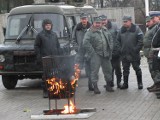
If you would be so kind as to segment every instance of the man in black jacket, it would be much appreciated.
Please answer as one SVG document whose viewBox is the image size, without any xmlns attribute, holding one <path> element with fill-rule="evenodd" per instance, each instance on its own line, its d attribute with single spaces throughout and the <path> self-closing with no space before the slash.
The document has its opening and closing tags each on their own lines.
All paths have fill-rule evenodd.
<svg viewBox="0 0 160 120">
<path fill-rule="evenodd" d="M 56 33 L 55 34 L 52 30 L 53 25 L 51 20 L 47 19 L 45 19 L 42 24 L 43 29 L 37 36 L 35 41 L 34 46 L 37 56 L 37 61 L 38 59 L 40 64 L 41 63 L 42 57 L 52 55 L 57 55 L 59 54 L 59 50 L 60 46 Z M 42 83 L 43 87 L 43 96 L 44 98 L 48 97 L 47 89 L 46 88 L 44 82 L 45 84 L 45 80 L 44 79 Z"/>
<path fill-rule="evenodd" d="M 88 87 L 89 91 L 93 91 L 93 86 L 91 82 L 90 73 L 91 70 L 90 69 L 89 62 L 91 61 L 84 59 L 84 56 L 85 52 L 84 48 L 82 48 L 83 39 L 85 34 L 87 31 L 91 26 L 91 25 L 88 20 L 88 14 L 86 13 L 82 13 L 80 16 L 80 23 L 77 24 L 74 28 L 72 35 L 72 44 L 74 45 L 78 45 L 78 49 L 76 57 L 76 60 L 75 61 L 80 64 L 80 65 L 82 69 L 84 64 L 86 74 L 88 78 Z"/>
<path fill-rule="evenodd" d="M 140 66 L 140 50 L 142 49 L 143 43 L 143 34 L 140 28 L 134 24 L 133 25 L 131 16 L 124 16 L 123 19 L 123 25 L 120 30 L 118 34 L 117 39 L 119 41 L 121 48 L 122 61 L 123 69 L 123 74 L 124 82 L 122 86 L 121 85 L 121 89 L 127 89 L 128 87 L 128 80 L 130 68 L 131 63 L 132 65 L 132 66 L 136 73 L 138 85 L 138 89 L 143 89 L 142 78 L 142 72 Z"/>
</svg>

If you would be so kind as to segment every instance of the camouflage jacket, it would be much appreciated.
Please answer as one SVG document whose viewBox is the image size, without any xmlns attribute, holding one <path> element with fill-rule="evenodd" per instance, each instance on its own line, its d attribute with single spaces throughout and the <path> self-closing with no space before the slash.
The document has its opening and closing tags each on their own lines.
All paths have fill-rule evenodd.
<svg viewBox="0 0 160 120">
<path fill-rule="evenodd" d="M 86 52 L 85 51 L 85 56 L 88 60 L 89 59 L 95 54 L 97 54 L 103 57 L 108 57 L 110 60 L 112 57 L 113 43 L 113 39 L 111 34 L 110 33 L 107 29 L 106 27 L 102 27 L 102 29 L 100 30 L 96 29 L 93 25 L 86 33 L 83 40 L 83 46 Z"/>
<path fill-rule="evenodd" d="M 150 55 L 152 51 L 151 52 L 151 47 L 152 39 L 156 30 L 155 27 L 155 25 L 151 26 L 153 27 L 149 27 L 149 29 L 145 34 L 143 41 L 144 45 L 143 51 L 146 58 L 149 58 Z"/>
</svg>

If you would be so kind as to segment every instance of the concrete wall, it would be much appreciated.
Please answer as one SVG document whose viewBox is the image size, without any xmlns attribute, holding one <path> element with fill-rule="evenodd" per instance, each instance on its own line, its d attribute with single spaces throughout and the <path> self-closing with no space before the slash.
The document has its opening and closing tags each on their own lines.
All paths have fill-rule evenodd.
<svg viewBox="0 0 160 120">
<path fill-rule="evenodd" d="M 6 27 L 7 18 L 8 14 L 0 14 L 0 42 L 1 44 L 4 40 L 3 29 L 3 27 Z"/>
<path fill-rule="evenodd" d="M 134 24 L 135 22 L 135 17 L 134 8 L 132 7 L 126 7 L 122 8 L 119 7 L 115 8 L 102 8 L 104 9 L 100 8 L 102 9 L 97 9 L 98 14 L 100 15 L 105 14 L 103 15 L 107 15 L 108 19 L 112 19 L 110 20 L 116 22 L 118 26 L 121 26 L 122 24 L 122 18 L 124 15 L 128 15 L 132 16 L 133 22 Z"/>
</svg>

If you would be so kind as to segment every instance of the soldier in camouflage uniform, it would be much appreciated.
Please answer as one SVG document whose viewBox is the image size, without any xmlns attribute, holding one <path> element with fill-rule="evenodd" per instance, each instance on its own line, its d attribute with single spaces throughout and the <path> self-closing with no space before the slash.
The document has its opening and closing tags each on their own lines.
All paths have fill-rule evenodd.
<svg viewBox="0 0 160 120">
<path fill-rule="evenodd" d="M 93 26 L 89 29 L 85 35 L 84 39 L 83 40 L 83 46 L 86 51 L 85 56 L 86 59 L 90 60 L 91 78 L 92 83 L 93 83 L 94 88 L 94 92 L 95 94 L 99 94 L 101 93 L 99 89 L 98 88 L 97 81 L 98 83 L 98 73 L 101 65 L 104 76 L 106 83 L 107 81 L 106 91 L 112 92 L 114 91 L 111 86 L 112 80 L 112 68 L 111 61 L 113 46 L 113 39 L 109 31 L 104 27 L 102 27 L 101 20 L 99 17 L 95 17 L 94 20 Z"/>
<path fill-rule="evenodd" d="M 150 91 L 148 92 L 155 92 L 160 91 L 160 57 L 159 59 L 158 54 L 160 50 L 160 12 L 154 11 L 156 12 L 153 12 L 149 15 L 151 16 L 154 23 L 156 24 L 154 28 L 153 27 L 154 31 L 154 35 L 153 36 L 151 45 L 153 53 L 153 61 L 152 65 L 154 72 L 154 86 L 148 90 Z"/>
<path fill-rule="evenodd" d="M 153 51 L 151 49 L 151 45 L 152 39 L 155 33 L 155 29 L 154 28 L 156 24 L 154 23 L 150 16 L 147 16 L 146 19 L 146 27 L 148 27 L 148 31 L 146 33 L 144 37 L 143 44 L 144 42 L 144 46 L 143 50 L 144 54 L 147 59 L 148 64 L 150 73 L 151 73 L 151 76 L 154 82 L 155 73 L 153 69 L 153 65 L 152 67 L 153 61 Z M 147 88 L 148 90 L 152 89 L 155 85 L 154 83 L 152 86 Z"/>
<path fill-rule="evenodd" d="M 112 60 L 111 61 L 113 70 L 112 68 L 112 86 L 114 86 L 114 70 L 117 78 L 117 88 L 120 88 L 120 84 L 122 75 L 121 69 L 121 65 L 120 62 L 121 64 L 120 55 L 120 47 L 117 43 L 117 37 L 118 29 L 116 24 L 114 23 L 113 23 L 107 19 L 107 16 L 103 15 L 100 16 L 100 17 L 102 20 L 103 27 L 104 26 L 108 29 L 111 34 L 113 38 L 113 42 L 114 46 L 113 44 Z"/>
<path fill-rule="evenodd" d="M 143 34 L 140 28 L 134 24 L 133 25 L 131 16 L 124 16 L 123 19 L 123 25 L 120 30 L 118 34 L 117 39 L 120 44 L 121 48 L 122 63 L 123 69 L 123 77 L 124 82 L 122 86 L 121 85 L 121 89 L 128 89 L 128 80 L 130 69 L 130 65 L 132 64 L 134 70 L 135 70 L 137 78 L 138 88 L 139 89 L 143 89 L 142 78 L 142 72 L 140 66 L 140 58 L 141 60 L 140 53 L 141 48 L 142 50 L 143 42 Z"/>
</svg>

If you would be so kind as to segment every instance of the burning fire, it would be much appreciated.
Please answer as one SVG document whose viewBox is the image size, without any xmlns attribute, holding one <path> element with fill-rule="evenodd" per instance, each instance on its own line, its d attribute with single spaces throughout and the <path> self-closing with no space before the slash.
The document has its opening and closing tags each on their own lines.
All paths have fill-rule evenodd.
<svg viewBox="0 0 160 120">
<path fill-rule="evenodd" d="M 69 106 L 67 105 L 64 106 L 64 111 L 60 112 L 64 114 L 70 113 L 74 113 L 75 112 L 75 108 L 76 108 L 70 99 L 70 105 Z"/>
<path fill-rule="evenodd" d="M 68 83 L 66 82 L 67 81 L 62 79 L 55 77 L 52 78 L 47 80 L 47 84 L 49 85 L 48 90 L 54 94 L 55 95 L 61 96 L 60 95 L 68 90 L 67 85 L 68 87 Z M 75 64 L 74 69 L 75 72 L 70 81 L 71 88 L 73 91 L 77 85 L 77 82 L 79 78 L 80 74 L 80 72 L 79 65 L 77 64 Z M 74 94 L 74 91 L 73 92 L 70 94 Z"/>
</svg>

